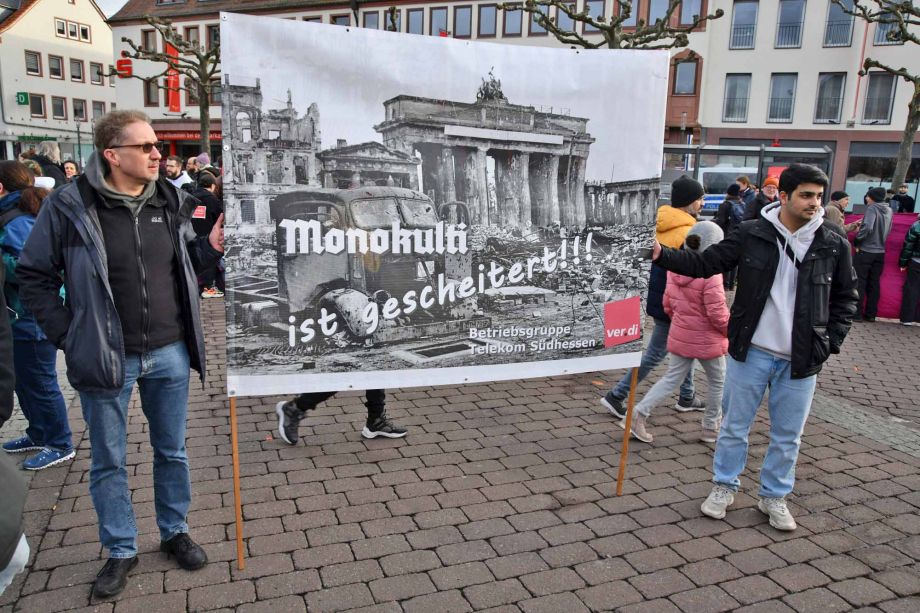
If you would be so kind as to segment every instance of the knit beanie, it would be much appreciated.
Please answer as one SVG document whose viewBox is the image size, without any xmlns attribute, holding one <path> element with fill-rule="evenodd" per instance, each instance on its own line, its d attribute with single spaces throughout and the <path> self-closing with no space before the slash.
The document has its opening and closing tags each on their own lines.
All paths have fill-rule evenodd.
<svg viewBox="0 0 920 613">
<path fill-rule="evenodd" d="M 709 221 L 700 221 L 691 227 L 685 239 L 685 247 L 690 250 L 701 253 L 711 246 L 722 241 L 724 237 L 723 231 L 716 223 Z"/>
<path fill-rule="evenodd" d="M 779 184 L 778 178 L 770 176 L 763 183 L 763 187 L 767 187 L 765 186 L 771 185 L 778 188 Z"/>
<path fill-rule="evenodd" d="M 195 157 L 201 166 L 206 166 L 210 165 L 210 158 L 208 153 L 204 152 Z"/>
<path fill-rule="evenodd" d="M 684 175 L 672 182 L 671 199 L 671 206 L 680 208 L 686 206 L 703 197 L 704 190 L 701 184 L 686 175 Z"/>
<path fill-rule="evenodd" d="M 848 194 L 844 191 L 836 191 L 832 193 L 830 197 L 832 201 L 839 201 L 843 199 L 848 197 Z"/>
<path fill-rule="evenodd" d="M 880 203 L 884 202 L 887 194 L 885 188 L 881 187 L 875 187 L 868 190 L 866 195 L 870 198 L 876 203 Z"/>
<path fill-rule="evenodd" d="M 740 185 L 736 183 L 733 183 L 728 186 L 727 191 L 727 196 L 735 198 L 735 197 L 739 197 L 741 193 L 741 189 Z"/>
</svg>

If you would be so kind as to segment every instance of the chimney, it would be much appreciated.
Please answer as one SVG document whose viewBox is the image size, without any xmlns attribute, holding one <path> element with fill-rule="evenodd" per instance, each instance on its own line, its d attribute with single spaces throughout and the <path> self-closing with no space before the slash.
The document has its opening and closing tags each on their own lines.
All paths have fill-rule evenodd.
<svg viewBox="0 0 920 613">
<path fill-rule="evenodd" d="M 336 140 L 336 148 L 342 148 L 346 146 L 347 146 L 347 140 L 345 139 L 341 139 L 341 138 Z"/>
</svg>

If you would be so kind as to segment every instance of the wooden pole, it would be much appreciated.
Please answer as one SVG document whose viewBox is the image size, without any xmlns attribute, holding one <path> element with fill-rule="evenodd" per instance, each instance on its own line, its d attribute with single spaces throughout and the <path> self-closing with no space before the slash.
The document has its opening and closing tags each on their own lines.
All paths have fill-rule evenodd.
<svg viewBox="0 0 920 613">
<path fill-rule="evenodd" d="M 621 496 L 622 494 L 623 484 L 628 456 L 629 442 L 631 434 L 631 423 L 635 401 L 636 390 L 638 383 L 638 377 L 639 367 L 634 367 L 632 371 L 628 401 L 624 427 L 624 433 L 617 482 L 616 495 Z"/>
<path fill-rule="evenodd" d="M 243 530 L 242 507 L 240 489 L 240 476 L 238 442 L 238 434 L 236 410 L 236 397 L 230 397 L 230 418 L 233 474 L 233 480 L 236 520 L 235 524 L 236 532 L 238 567 L 241 571 L 245 569 L 245 563 L 243 545 Z"/>
</svg>

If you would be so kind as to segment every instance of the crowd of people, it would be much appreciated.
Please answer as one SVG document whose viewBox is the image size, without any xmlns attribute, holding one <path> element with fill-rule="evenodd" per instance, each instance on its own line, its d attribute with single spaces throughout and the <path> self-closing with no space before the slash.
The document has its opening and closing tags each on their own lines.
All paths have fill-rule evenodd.
<svg viewBox="0 0 920 613">
<path fill-rule="evenodd" d="M 56 372 L 57 350 L 65 351 L 68 379 L 78 394 L 90 441 L 89 491 L 98 519 L 99 538 L 108 555 L 94 582 L 93 595 L 104 599 L 121 593 L 138 561 L 137 531 L 126 469 L 129 400 L 137 386 L 153 452 L 154 507 L 161 548 L 183 569 L 198 570 L 208 563 L 207 553 L 190 537 L 187 519 L 193 493 L 185 441 L 190 369 L 204 377 L 206 356 L 199 298 L 222 295 L 223 213 L 220 172 L 205 153 L 187 160 L 162 154 L 149 118 L 137 111 L 115 110 L 96 122 L 93 152 L 82 172 L 76 164 L 62 165 L 55 145 L 45 143 L 29 161 L 0 161 L 0 245 L 3 255 L 0 319 L 0 425 L 11 416 L 14 392 L 28 423 L 24 436 L 2 443 L 0 482 L 9 502 L 0 514 L 0 592 L 24 566 L 30 555 L 21 520 L 26 487 L 7 454 L 28 454 L 21 467 L 37 471 L 72 459 L 76 453 Z M 814 165 L 793 164 L 758 190 L 747 177 L 738 177 L 713 221 L 700 221 L 704 187 L 686 175 L 673 182 L 670 204 L 659 208 L 646 307 L 654 324 L 637 373 L 640 381 L 667 357 L 668 369 L 636 406 L 631 436 L 652 444 L 651 413 L 678 389 L 676 411 L 702 411 L 699 439 L 714 445 L 712 490 L 700 507 L 704 515 L 721 520 L 734 500 L 747 459 L 748 437 L 760 404 L 769 389 L 770 441 L 761 471 L 758 507 L 776 530 L 797 528 L 784 499 L 793 490 L 797 458 L 819 371 L 830 355 L 839 352 L 854 319 L 875 320 L 878 297 L 878 263 L 891 227 L 891 211 L 878 187 L 868 191 L 863 222 L 843 224 L 847 194 L 835 191 L 827 207 L 821 206 L 829 179 Z M 312 392 L 275 405 L 278 435 L 288 445 L 298 444 L 302 419 L 335 392 Z M 920 293 L 920 220 L 912 225 L 899 258 L 908 275 L 904 300 L 913 300 L 913 312 L 902 311 L 902 323 L 912 323 Z M 360 434 L 366 438 L 402 438 L 409 432 L 386 416 L 384 389 L 366 391 L 367 420 Z M 627 375 L 599 401 L 626 428 Z M 696 394 L 693 372 L 698 361 L 707 377 L 705 401 Z M 36 185 L 37 176 L 55 181 L 52 191 Z M 736 290 L 729 310 L 725 288 Z M 855 233 L 853 255 L 846 232 Z M 898 208 L 914 204 L 899 197 Z"/>
</svg>

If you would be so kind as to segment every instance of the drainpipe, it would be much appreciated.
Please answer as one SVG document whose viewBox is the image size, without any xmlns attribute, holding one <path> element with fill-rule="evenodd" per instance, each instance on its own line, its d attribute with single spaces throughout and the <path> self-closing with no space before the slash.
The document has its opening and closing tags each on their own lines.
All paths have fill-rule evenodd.
<svg viewBox="0 0 920 613">
<path fill-rule="evenodd" d="M 851 119 L 850 121 L 855 124 L 857 113 L 860 90 L 862 77 L 859 73 L 862 69 L 865 58 L 867 39 L 868 36 L 869 22 L 867 21 L 864 26 L 864 34 L 861 49 L 861 53 L 858 66 L 857 79 L 853 109 Z"/>
</svg>

